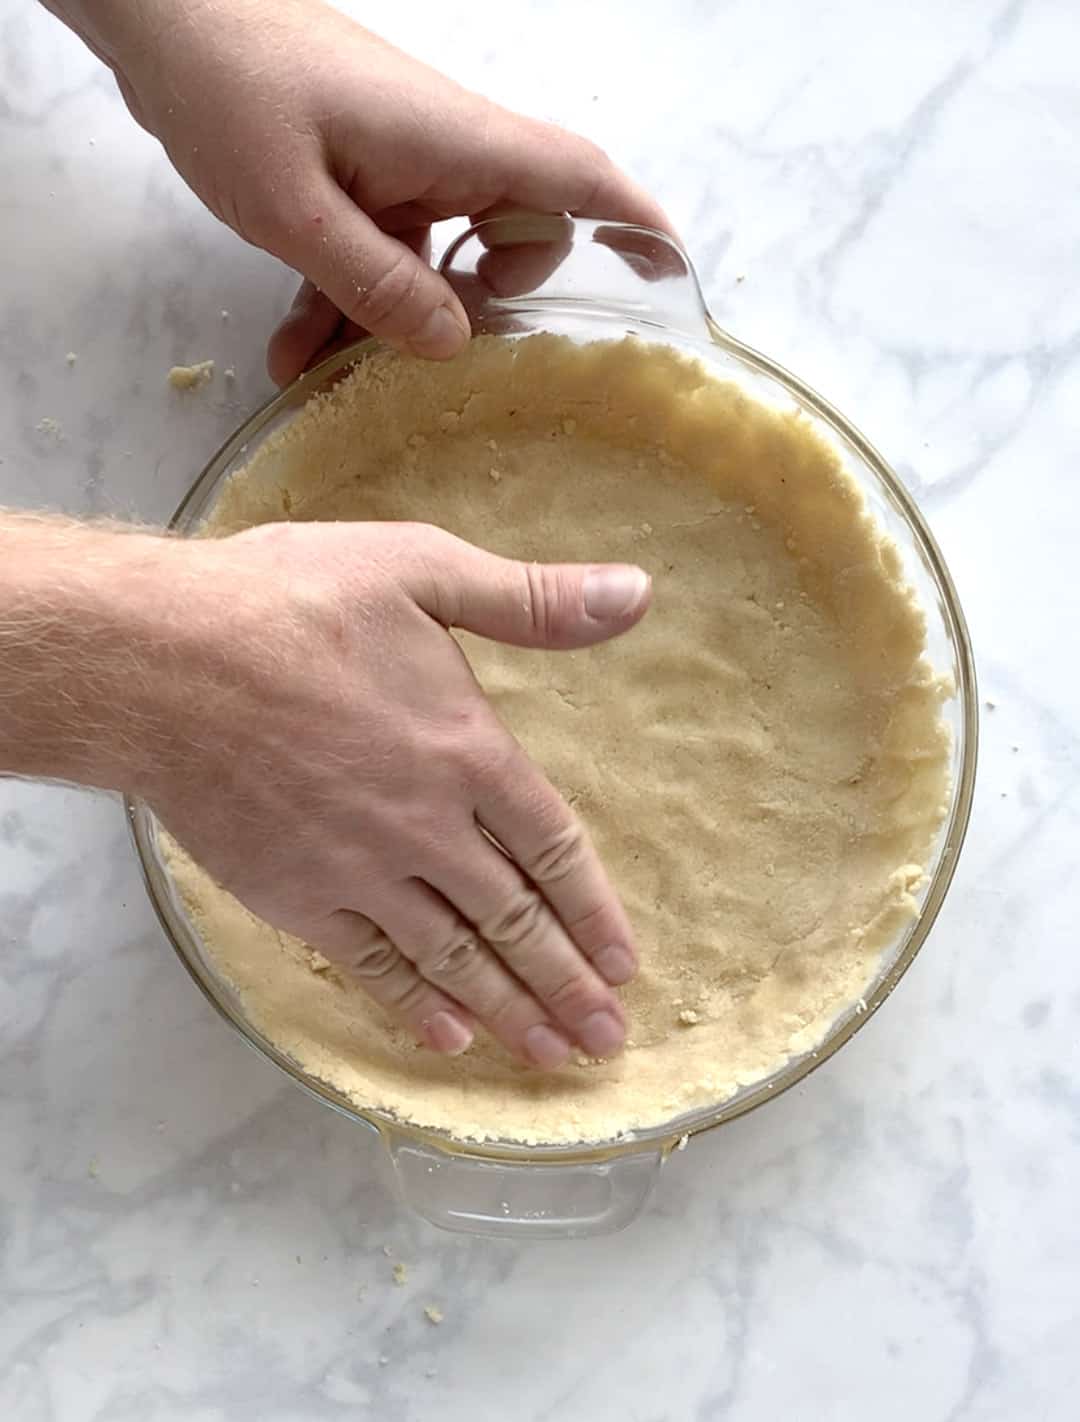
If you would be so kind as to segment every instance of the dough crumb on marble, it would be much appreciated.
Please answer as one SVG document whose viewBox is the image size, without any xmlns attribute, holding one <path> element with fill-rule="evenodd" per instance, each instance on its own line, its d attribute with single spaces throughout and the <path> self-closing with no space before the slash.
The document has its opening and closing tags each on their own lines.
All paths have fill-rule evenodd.
<svg viewBox="0 0 1080 1422">
<path fill-rule="evenodd" d="M 174 366 L 169 370 L 167 378 L 169 385 L 178 390 L 189 391 L 200 388 L 212 380 L 215 367 L 215 360 L 207 359 L 187 366 L 179 365 Z"/>
<path fill-rule="evenodd" d="M 404 1286 L 408 1280 L 408 1267 L 403 1261 L 397 1261 L 393 1267 L 393 1279 L 396 1286 Z"/>
<path fill-rule="evenodd" d="M 433 1325 L 439 1325 L 443 1323 L 445 1316 L 443 1310 L 438 1306 L 434 1304 L 427 1304 L 424 1309 L 425 1318 Z"/>
</svg>

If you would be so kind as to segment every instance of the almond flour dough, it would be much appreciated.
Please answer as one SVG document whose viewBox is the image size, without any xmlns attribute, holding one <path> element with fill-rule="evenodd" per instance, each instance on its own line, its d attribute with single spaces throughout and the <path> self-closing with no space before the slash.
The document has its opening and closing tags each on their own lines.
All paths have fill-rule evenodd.
<svg viewBox="0 0 1080 1422">
<path fill-rule="evenodd" d="M 272 519 L 425 519 L 502 554 L 526 559 L 638 562 L 654 575 L 654 605 L 642 624 L 617 642 L 569 653 L 523 651 L 461 635 L 470 660 L 501 715 L 586 821 L 636 926 L 643 969 L 624 994 L 632 1030 L 627 1052 L 608 1063 L 579 1058 L 552 1075 L 525 1070 L 485 1036 L 460 1059 L 423 1051 L 317 952 L 257 920 L 166 839 L 166 854 L 190 915 L 252 1022 L 305 1070 L 357 1102 L 465 1138 L 557 1143 L 606 1139 L 726 1098 L 818 1043 L 837 1014 L 859 1000 L 908 919 L 949 794 L 949 740 L 940 705 L 950 689 L 925 660 L 923 615 L 904 581 L 899 555 L 874 521 L 838 453 L 797 412 L 765 406 L 680 354 L 632 339 L 584 345 L 542 334 L 515 341 L 480 337 L 451 364 L 413 362 L 386 352 L 359 364 L 330 394 L 315 399 L 226 485 L 204 531 L 213 536 Z"/>
</svg>

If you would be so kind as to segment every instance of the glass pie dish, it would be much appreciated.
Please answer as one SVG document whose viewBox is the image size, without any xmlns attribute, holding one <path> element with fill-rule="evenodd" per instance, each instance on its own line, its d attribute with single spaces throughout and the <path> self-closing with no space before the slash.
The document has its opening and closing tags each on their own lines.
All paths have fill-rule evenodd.
<svg viewBox="0 0 1080 1422">
<path fill-rule="evenodd" d="M 217 970 L 168 873 L 159 839 L 160 825 L 146 803 L 126 802 L 132 834 L 151 901 L 180 959 L 209 1000 L 252 1046 L 318 1099 L 379 1134 L 405 1201 L 435 1225 L 460 1231 L 528 1237 L 569 1237 L 607 1232 L 624 1226 L 641 1211 L 669 1154 L 696 1134 L 741 1116 L 794 1085 L 847 1041 L 887 998 L 925 941 L 951 882 L 972 806 L 977 744 L 977 697 L 971 645 L 953 583 L 932 535 L 898 476 L 859 432 L 811 388 L 721 329 L 709 314 L 688 258 L 669 238 L 642 228 L 557 217 L 516 215 L 488 220 L 469 229 L 448 250 L 440 268 L 463 298 L 476 331 L 508 338 L 547 330 L 580 341 L 617 340 L 628 334 L 677 349 L 767 404 L 796 408 L 829 439 L 862 491 L 870 511 L 893 542 L 926 618 L 926 653 L 935 670 L 950 679 L 953 693 L 941 710 L 951 730 L 951 788 L 947 810 L 926 866 L 916 912 L 882 954 L 876 975 L 862 997 L 840 1012 L 818 1045 L 716 1105 L 695 1109 L 652 1129 L 576 1145 L 527 1146 L 508 1141 L 475 1142 L 399 1120 L 388 1112 L 358 1105 L 304 1070 L 250 1022 L 239 996 Z M 291 419 L 312 395 L 326 390 L 378 345 L 367 339 L 331 356 L 253 414 L 211 460 L 177 510 L 169 526 L 182 534 L 194 531 L 213 507 L 225 480 Z"/>
</svg>

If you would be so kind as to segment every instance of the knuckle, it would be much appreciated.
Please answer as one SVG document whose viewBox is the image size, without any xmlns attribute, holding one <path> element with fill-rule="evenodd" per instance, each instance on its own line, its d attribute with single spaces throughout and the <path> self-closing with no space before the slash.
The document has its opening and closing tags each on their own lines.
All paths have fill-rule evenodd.
<svg viewBox="0 0 1080 1422">
<path fill-rule="evenodd" d="M 522 889 L 507 903 L 480 926 L 486 940 L 498 949 L 512 949 L 520 947 L 531 939 L 541 925 L 544 912 L 543 904 L 538 894 L 528 889 Z"/>
<path fill-rule="evenodd" d="M 581 824 L 575 821 L 558 829 L 546 839 L 539 851 L 522 866 L 538 884 L 553 884 L 565 879 L 582 867 L 586 851 L 585 836 Z"/>
<path fill-rule="evenodd" d="M 563 1020 L 581 1020 L 591 1012 L 604 1007 L 607 995 L 598 991 L 585 975 L 575 973 L 543 996 L 549 1005 Z"/>
<path fill-rule="evenodd" d="M 390 1000 L 393 1007 L 404 1017 L 411 1018 L 420 1016 L 427 1000 L 429 990 L 422 978 L 410 973 L 403 981 Z"/>
<path fill-rule="evenodd" d="M 412 254 L 402 250 L 369 286 L 360 282 L 357 288 L 355 301 L 346 315 L 361 325 L 383 328 L 399 323 L 401 313 L 413 299 L 420 281 L 420 268 Z"/>
<path fill-rule="evenodd" d="M 475 935 L 463 930 L 454 934 L 451 938 L 443 940 L 433 949 L 424 954 L 422 960 L 426 975 L 433 979 L 449 983 L 461 982 L 472 975 L 481 959 L 480 945 Z"/>
<path fill-rule="evenodd" d="M 560 602 L 558 581 L 548 569 L 536 563 L 524 563 L 525 572 L 527 613 L 533 632 L 538 639 L 545 642 L 550 640 L 559 620 Z"/>
<path fill-rule="evenodd" d="M 372 936 L 370 941 L 357 947 L 349 954 L 347 965 L 355 975 L 368 981 L 384 979 L 393 971 L 400 961 L 400 956 L 397 950 L 384 935 Z"/>
</svg>

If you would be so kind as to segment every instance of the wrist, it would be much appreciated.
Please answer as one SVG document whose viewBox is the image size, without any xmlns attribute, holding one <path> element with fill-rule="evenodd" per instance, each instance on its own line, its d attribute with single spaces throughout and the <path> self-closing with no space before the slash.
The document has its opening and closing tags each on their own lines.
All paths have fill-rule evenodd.
<svg viewBox="0 0 1080 1422">
<path fill-rule="evenodd" d="M 102 529 L 59 520 L 15 516 L 0 518 L 0 709 L 0 771 L 139 793 L 155 777 L 163 746 L 168 744 L 171 703 L 175 696 L 172 650 L 178 618 L 174 589 L 185 550 L 180 541 L 133 530 Z"/>
</svg>

